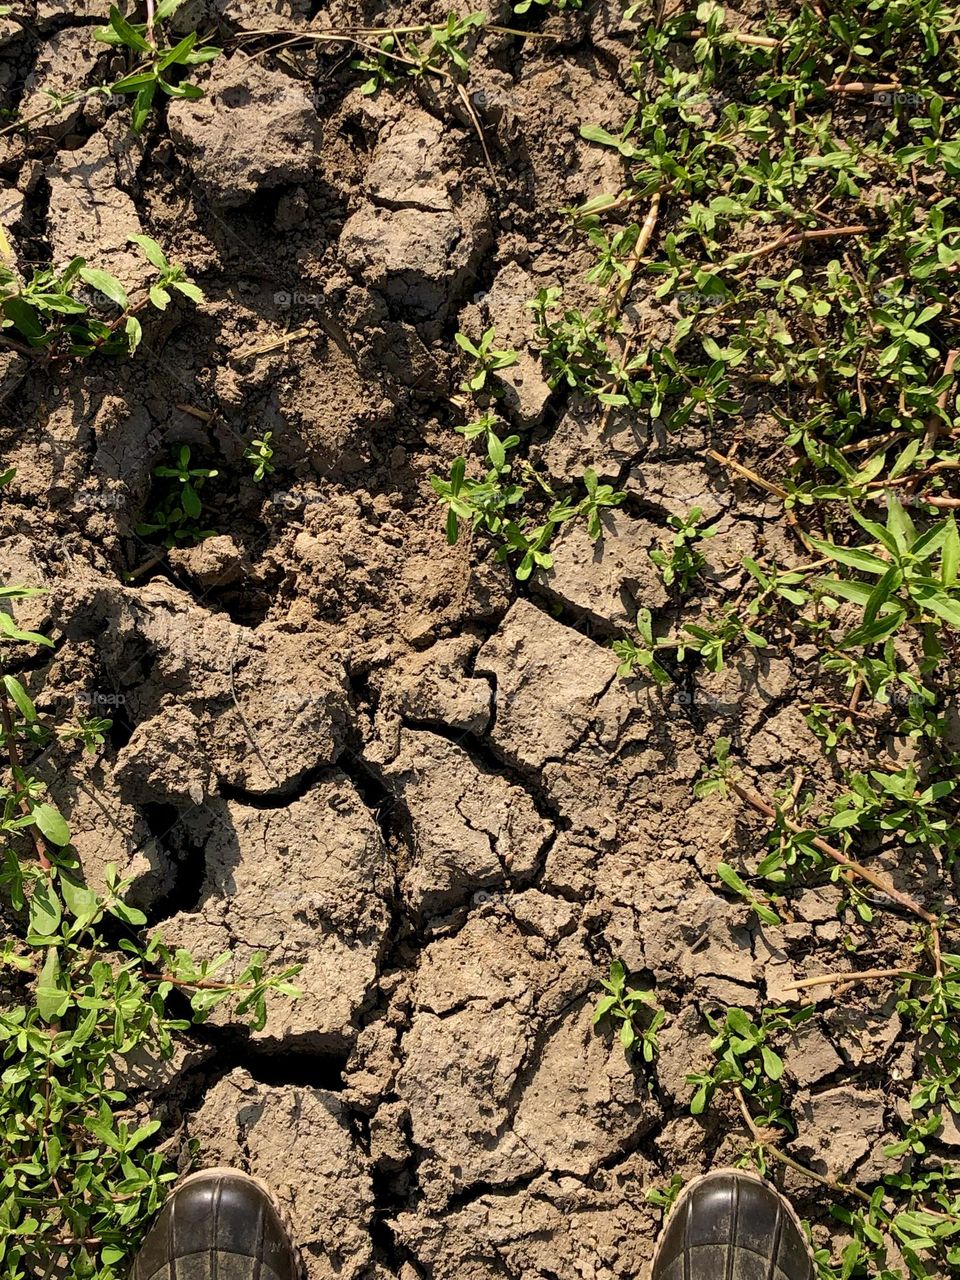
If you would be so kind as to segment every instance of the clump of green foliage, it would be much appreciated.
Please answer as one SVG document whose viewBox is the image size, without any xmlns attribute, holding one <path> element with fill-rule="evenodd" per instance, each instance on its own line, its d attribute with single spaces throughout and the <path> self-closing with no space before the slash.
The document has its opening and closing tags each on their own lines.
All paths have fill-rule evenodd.
<svg viewBox="0 0 960 1280">
<path fill-rule="evenodd" d="M 108 866 L 103 889 L 86 886 L 68 825 L 33 766 L 60 742 L 62 751 L 78 741 L 95 752 L 111 722 L 98 717 L 64 729 L 48 724 L 19 678 L 4 670 L 0 679 L 0 730 L 3 854 L 0 863 L 0 911 L 7 925 L 0 952 L 0 1270 L 11 1280 L 57 1273 L 67 1280 L 123 1280 L 142 1232 L 163 1200 L 165 1187 L 175 1176 L 154 1146 L 161 1123 L 145 1115 L 124 1088 L 125 1064 L 135 1056 L 169 1057 L 176 1034 L 226 1001 L 255 1028 L 264 1026 L 269 995 L 295 996 L 296 966 L 268 975 L 262 954 L 252 955 L 229 979 L 222 975 L 234 959 L 229 953 L 201 962 L 184 950 L 169 950 L 158 935 L 145 933 L 146 916 L 124 900 L 127 887 Z M 5 611 L 0 638 L 8 646 L 51 646 L 47 637 L 20 629 Z M 7 601 L 38 595 L 35 587 L 4 586 L 1 593 Z M 175 990 L 187 998 L 183 1011 L 172 1011 L 168 1003 Z M 65 758 L 57 762 L 58 772 L 70 768 Z"/>
<path fill-rule="evenodd" d="M 206 482 L 218 476 L 219 470 L 191 465 L 191 447 L 182 443 L 172 448 L 172 464 L 158 464 L 154 469 L 154 475 L 167 483 L 157 505 L 147 518 L 136 526 L 135 532 L 141 536 L 159 540 L 163 546 L 170 548 L 181 545 L 193 545 L 214 535 L 214 531 L 202 528 L 199 522 L 204 510 L 200 494 Z"/>
<path fill-rule="evenodd" d="M 619 1040 L 625 1052 L 649 1064 L 653 1062 L 658 1051 L 657 1033 L 665 1019 L 665 1011 L 657 1006 L 654 991 L 631 986 L 626 968 L 621 961 L 615 960 L 610 965 L 608 978 L 600 982 L 606 993 L 595 1006 L 593 1021 L 594 1027 L 606 1021 L 615 1026 L 619 1024 Z"/>
<path fill-rule="evenodd" d="M 431 475 L 431 484 L 446 513 L 447 540 L 452 545 L 458 541 L 462 524 L 493 537 L 498 561 L 515 561 L 514 574 L 519 581 L 527 580 L 536 569 L 550 570 L 553 562 L 548 546 L 557 530 L 570 519 L 585 518 L 590 538 L 596 540 L 602 535 L 602 512 L 621 504 L 627 495 L 600 481 L 594 469 L 587 469 L 583 478 L 584 496 L 577 501 L 571 496 L 557 496 L 546 479 L 525 460 L 516 461 L 512 455 L 522 443 L 517 433 L 501 434 L 504 427 L 495 409 L 500 390 L 495 381 L 496 373 L 516 363 L 515 351 L 495 348 L 495 329 L 488 327 L 477 344 L 458 333 L 457 344 L 472 359 L 462 390 L 472 398 L 478 416 L 456 429 L 469 441 L 483 442 L 486 455 L 486 471 L 479 479 L 468 475 L 467 457 L 458 457 L 452 464 L 448 479 Z"/>
<path fill-rule="evenodd" d="M 0 344 L 58 359 L 104 355 L 133 355 L 142 340 L 142 328 L 138 315 L 148 305 L 163 311 L 170 302 L 172 289 L 196 303 L 203 300 L 203 293 L 179 266 L 170 264 L 158 243 L 146 235 L 131 235 L 128 239 L 138 245 L 158 274 L 139 299 L 132 301 L 122 283 L 114 275 L 102 269 L 88 266 L 85 259 L 75 256 L 61 272 L 49 267 L 34 270 L 29 280 L 22 279 L 12 267 L 0 265 Z"/>
<path fill-rule="evenodd" d="M 668 524 L 673 531 L 672 543 L 669 551 L 655 549 L 650 551 L 650 557 L 660 570 L 664 585 L 668 587 L 676 586 L 681 594 L 687 593 L 695 583 L 706 562 L 699 544 L 713 537 L 717 531 L 717 525 L 701 526 L 702 508 L 694 507 L 686 517 L 668 516 Z"/>
<path fill-rule="evenodd" d="M 94 36 L 97 41 L 119 48 L 125 48 L 133 54 L 136 65 L 132 71 L 110 85 L 109 93 L 133 95 L 131 118 L 132 131 L 139 136 L 145 127 L 158 92 L 168 97 L 195 100 L 203 96 L 202 88 L 183 78 L 173 79 L 176 74 L 211 61 L 223 51 L 215 46 L 198 44 L 198 35 L 194 30 L 174 44 L 164 44 L 160 39 L 163 25 L 183 5 L 183 0 L 158 0 L 151 25 L 129 22 L 115 5 L 110 6 L 108 26 L 95 29 Z"/>
<path fill-rule="evenodd" d="M 366 39 L 357 41 L 365 52 L 352 62 L 350 66 L 366 75 L 359 91 L 368 97 L 383 88 L 394 86 L 401 77 L 419 79 L 429 75 L 458 80 L 469 71 L 470 40 L 489 23 L 484 12 L 477 11 L 461 16 L 451 12 L 443 24 L 427 24 L 405 28 L 403 33 L 385 29 L 375 45 Z"/>
</svg>

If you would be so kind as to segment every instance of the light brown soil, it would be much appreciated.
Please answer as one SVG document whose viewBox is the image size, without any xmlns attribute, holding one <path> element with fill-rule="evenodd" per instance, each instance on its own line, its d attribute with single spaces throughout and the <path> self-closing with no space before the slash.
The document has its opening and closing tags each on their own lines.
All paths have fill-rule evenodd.
<svg viewBox="0 0 960 1280">
<path fill-rule="evenodd" d="M 114 861 L 168 938 L 204 954 L 265 948 L 271 965 L 303 964 L 301 1001 L 274 1004 L 266 1030 L 249 1039 L 221 1024 L 143 1087 L 167 1123 L 171 1156 L 240 1164 L 269 1181 L 293 1213 L 311 1277 L 632 1279 L 650 1255 L 660 1213 L 644 1201 L 648 1187 L 735 1157 L 743 1144 L 733 1115 L 691 1119 L 686 1075 L 709 1061 L 705 1009 L 777 1000 L 789 979 L 824 971 L 857 927 L 837 920 L 833 887 L 807 890 L 782 928 L 761 927 L 719 888 L 714 864 L 756 854 L 766 834 L 733 800 L 694 800 L 691 786 L 719 733 L 734 737 L 749 780 L 768 795 L 795 767 L 825 767 L 800 710 L 810 653 L 750 657 L 668 693 L 618 679 L 609 641 L 640 604 L 662 611 L 668 600 L 646 553 L 665 541 L 665 516 L 699 503 L 721 529 L 708 548 L 716 601 L 741 582 L 741 556 L 786 540 L 780 516 L 704 461 L 701 438 L 664 439 L 614 414 L 602 434 L 595 410 L 545 386 L 523 303 L 541 286 L 574 279 L 583 262 L 558 209 L 618 184 L 616 158 L 579 140 L 580 123 L 626 119 L 631 107 L 617 71 L 628 50 L 603 7 L 555 21 L 560 43 L 488 42 L 470 81 L 498 176 L 495 186 L 456 95 L 425 84 L 364 99 L 343 54 L 231 52 L 211 68 L 204 100 L 170 107 L 167 128 L 131 140 L 125 110 L 94 98 L 22 140 L 5 138 L 3 222 L 24 259 L 61 261 L 78 251 L 135 285 L 143 265 L 125 246 L 129 232 L 148 232 L 203 285 L 208 301 L 151 319 L 138 359 L 50 372 L 3 354 L 2 461 L 18 471 L 2 506 L 4 578 L 48 588 L 17 616 L 57 642 L 23 677 L 48 710 L 113 716 L 108 747 L 48 779 L 92 881 Z M 631 492 L 598 550 L 571 526 L 558 541 L 555 573 L 520 589 L 482 547 L 447 546 L 428 477 L 458 454 L 454 332 L 492 322 L 521 353 L 506 404 L 536 458 L 559 483 L 591 467 Z M 888 1134 L 899 1054 L 892 1011 L 855 992 L 793 1045 L 786 1059 L 801 1110 L 796 1150 L 817 1168 L 842 1176 L 868 1172 Z M 90 23 L 108 4 L 43 4 L 29 29 L 0 27 L 0 75 L 12 99 L 108 73 L 109 51 L 91 61 Z M 195 548 L 158 555 L 132 531 L 150 504 L 152 468 L 180 441 L 222 473 L 205 492 L 217 537 Z M 590 1015 L 611 957 L 652 980 L 669 1015 L 650 1086 Z M 305 29 L 317 5 L 197 0 L 183 9 L 183 27 Z M 419 21 L 420 6 L 362 11 L 334 0 L 323 23 Z M 246 442 L 272 429 L 279 470 L 257 486 L 241 458 Z M 880 964 L 898 963 L 907 932 L 892 915 Z M 788 1181 L 805 1216 L 821 1211 L 809 1186 Z"/>
</svg>

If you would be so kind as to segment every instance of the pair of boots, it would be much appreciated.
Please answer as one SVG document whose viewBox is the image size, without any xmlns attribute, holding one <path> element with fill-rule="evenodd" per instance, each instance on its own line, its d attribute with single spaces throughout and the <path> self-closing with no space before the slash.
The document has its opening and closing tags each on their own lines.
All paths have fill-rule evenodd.
<svg viewBox="0 0 960 1280">
<path fill-rule="evenodd" d="M 258 1181 L 235 1170 L 215 1169 L 191 1175 L 173 1192 L 147 1235 L 134 1264 L 130 1280 L 301 1280 L 299 1259 L 269 1191 Z M 651 1280 L 814 1280 L 813 1259 L 792 1206 L 767 1183 L 743 1171 L 724 1169 L 690 1182 L 675 1202 L 660 1235 L 652 1263 Z"/>
</svg>

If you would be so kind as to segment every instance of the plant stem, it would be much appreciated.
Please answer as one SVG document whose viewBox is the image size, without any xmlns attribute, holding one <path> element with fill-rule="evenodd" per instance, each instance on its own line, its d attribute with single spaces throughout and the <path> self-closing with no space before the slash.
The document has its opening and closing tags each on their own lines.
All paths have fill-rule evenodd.
<svg viewBox="0 0 960 1280">
<path fill-rule="evenodd" d="M 785 986 L 784 990 L 794 992 L 822 985 L 838 985 L 851 982 L 888 978 L 907 978 L 917 981 L 931 981 L 931 976 L 916 973 L 904 969 L 890 968 L 826 975 L 798 980 Z"/>
</svg>

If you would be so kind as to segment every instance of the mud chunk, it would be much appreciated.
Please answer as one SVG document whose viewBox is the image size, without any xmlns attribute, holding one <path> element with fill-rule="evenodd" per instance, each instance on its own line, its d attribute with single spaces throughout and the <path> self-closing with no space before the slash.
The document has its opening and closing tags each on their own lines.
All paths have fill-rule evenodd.
<svg viewBox="0 0 960 1280">
<path fill-rule="evenodd" d="M 729 504 L 729 484 L 722 476 L 715 479 L 703 464 L 672 461 L 645 462 L 631 469 L 625 486 L 628 491 L 637 493 L 643 500 L 660 506 L 670 515 L 685 517 L 695 507 L 701 508 L 703 522 L 713 521 Z"/>
<path fill-rule="evenodd" d="M 514 1122 L 514 1130 L 551 1170 L 583 1177 L 592 1174 L 601 1163 L 648 1132 L 659 1117 L 659 1107 L 646 1096 L 611 1030 L 599 1034 L 592 1024 L 592 1003 L 587 1001 L 569 1012 L 550 1034 L 529 1077 L 525 1079 L 522 1096 Z"/>
<path fill-rule="evenodd" d="M 541 769 L 548 760 L 560 759 L 589 733 L 604 733 L 627 717 L 625 697 L 615 687 L 617 660 L 612 653 L 559 622 L 525 600 L 515 602 L 497 632 L 481 647 L 475 666 L 476 673 L 496 678 L 496 722 L 490 736 L 494 747 L 505 759 L 524 768 Z"/>
<path fill-rule="evenodd" d="M 53 108 L 53 95 L 67 95 L 86 85 L 99 55 L 107 47 L 93 42 L 89 27 L 67 27 L 50 38 L 39 51 L 35 68 L 26 79 L 24 99 L 19 111 L 23 118 L 33 117 L 42 111 L 50 111 L 31 125 L 31 130 L 53 139 L 60 139 L 72 132 L 82 114 L 86 100 L 82 97 L 62 109 Z M 77 7 L 72 1 L 67 7 L 73 13 Z"/>
<path fill-rule="evenodd" d="M 172 138 L 184 150 L 190 166 L 209 198 L 220 207 L 241 206 L 258 191 L 307 179 L 315 165 L 321 136 L 316 113 L 301 84 L 283 73 L 238 55 L 213 62 L 211 76 L 204 84 L 205 96 L 194 101 L 179 99 L 170 102 L 168 121 Z"/>
<path fill-rule="evenodd" d="M 255 950 L 265 950 L 270 970 L 297 963 L 304 967 L 295 980 L 303 993 L 295 1002 L 280 998 L 270 1001 L 267 1026 L 259 1036 L 275 1043 L 290 1035 L 315 1052 L 343 1052 L 356 1038 L 355 1020 L 376 980 L 378 958 L 389 927 L 388 897 L 391 881 L 386 852 L 374 819 L 347 778 L 335 770 L 300 799 L 281 809 L 259 809 L 231 801 L 214 801 L 182 820 L 205 845 L 206 868 L 199 909 L 181 914 L 164 924 L 165 937 L 191 949 L 198 958 L 212 956 L 225 949 L 236 949 L 240 964 Z"/>
<path fill-rule="evenodd" d="M 842 1086 L 807 1098 L 799 1103 L 799 1134 L 794 1146 L 801 1159 L 808 1160 L 816 1171 L 844 1178 L 866 1156 L 883 1129 L 884 1103 L 880 1095 Z"/>
<path fill-rule="evenodd" d="M 245 566 L 244 558 L 234 539 L 228 535 L 221 535 L 216 537 L 205 539 L 196 546 L 188 548 L 174 548 L 167 553 L 167 558 L 172 565 L 188 574 L 202 586 L 208 588 L 227 585 L 243 577 Z"/>
<path fill-rule="evenodd" d="M 78 856 L 86 883 L 99 891 L 105 888 L 107 865 L 114 864 L 121 878 L 133 881 L 127 899 L 139 907 L 148 907 L 169 892 L 174 885 L 174 870 L 171 859 L 142 816 L 125 795 L 120 780 L 104 770 L 100 762 L 85 756 L 72 761 L 70 770 L 50 770 L 46 779 L 56 804 L 70 825 L 72 846 Z M 87 704 L 83 713 L 89 715 L 91 709 L 107 712 L 108 708 L 100 704 Z"/>
<path fill-rule="evenodd" d="M 383 768 L 384 782 L 393 795 L 402 801 L 409 813 L 415 862 L 403 878 L 403 894 L 413 911 L 433 913 L 444 911 L 466 900 L 471 892 L 503 883 L 510 878 L 531 875 L 552 827 L 540 817 L 527 792 L 503 778 L 479 768 L 464 749 L 434 734 L 407 730 L 401 732 L 398 756 Z"/>
<path fill-rule="evenodd" d="M 371 682 L 379 691 L 378 714 L 442 723 L 453 729 L 480 735 L 489 723 L 492 690 L 487 680 L 468 675 L 466 667 L 473 650 L 470 641 L 464 637 L 439 641 L 425 652 L 407 655 L 376 673 Z"/>
<path fill-rule="evenodd" d="M 329 657 L 329 648 L 316 632 L 289 633 L 280 625 L 265 624 L 254 632 L 232 623 L 228 617 L 199 608 L 187 594 L 164 582 L 134 592 L 110 587 L 75 610 L 78 596 L 67 589 L 60 602 L 77 634 L 95 637 L 102 662 L 111 672 L 135 729 L 122 755 L 126 779 L 144 791 L 175 774 L 156 767 L 156 741 L 146 724 L 173 702 L 187 708 L 196 719 L 201 748 L 208 758 L 207 768 L 191 771 L 192 752 L 181 760 L 176 792 L 151 795 L 157 801 L 195 800 L 195 787 L 205 790 L 208 775 L 257 793 L 290 793 L 310 769 L 336 762 L 352 715 L 344 670 Z"/>
<path fill-rule="evenodd" d="M 545 1174 L 517 1192 L 483 1194 L 439 1218 L 405 1213 L 398 1218 L 397 1232 L 431 1280 L 494 1280 L 502 1276 L 550 1276 L 560 1280 L 632 1280 L 641 1274 L 656 1235 L 654 1213 L 640 1195 L 624 1194 L 625 1187 L 644 1187 L 658 1180 L 656 1171 L 636 1155 L 622 1165 L 622 1175 L 606 1185 L 599 1176 L 590 1186 L 575 1178 Z"/>
<path fill-rule="evenodd" d="M 650 559 L 648 550 L 659 546 L 661 534 L 652 524 L 619 511 L 609 511 L 602 516 L 602 536 L 595 541 L 589 537 L 585 521 L 571 521 L 563 527 L 552 549 L 553 568 L 540 574 L 539 581 L 549 596 L 582 611 L 593 620 L 615 628 L 632 626 L 639 607 L 662 608 L 668 597 L 657 568 Z"/>
<path fill-rule="evenodd" d="M 450 175 L 443 172 L 445 135 L 444 127 L 436 118 L 421 110 L 411 110 L 385 128 L 378 140 L 365 175 L 365 186 L 375 204 L 401 206 L 436 212 L 453 209 L 449 187 Z"/>
<path fill-rule="evenodd" d="M 638 1088 L 630 1065 L 591 1027 L 591 1005 L 582 997 L 592 981 L 592 964 L 576 937 L 561 938 L 548 959 L 538 938 L 520 932 L 505 907 L 483 907 L 456 936 L 428 946 L 416 975 L 413 1023 L 401 1042 L 404 1065 L 397 1078 L 397 1092 L 409 1105 L 413 1143 L 427 1153 L 420 1183 L 434 1206 L 480 1182 L 503 1188 L 546 1167 L 586 1175 L 649 1126 L 657 1111 Z"/>
<path fill-rule="evenodd" d="M 792 1037 L 786 1053 L 786 1067 L 799 1085 L 813 1085 L 829 1076 L 843 1066 L 843 1060 L 830 1041 L 817 1026 L 809 1023 L 798 1029 Z"/>
<path fill-rule="evenodd" d="M 516 349 L 517 363 L 498 372 L 497 378 L 505 393 L 501 403 L 508 414 L 524 426 L 530 426 L 539 419 L 550 396 L 550 387 L 543 373 L 540 359 L 529 352 L 526 347 L 532 333 L 531 313 L 526 303 L 538 292 L 532 277 L 517 263 L 509 263 L 497 275 L 484 300 L 489 323 L 496 327 L 498 349 Z"/>
<path fill-rule="evenodd" d="M 79 18 L 101 18 L 106 22 L 109 17 L 110 0 L 37 0 L 37 20 L 42 25 L 58 18 L 69 18 L 75 20 Z M 89 32 L 83 28 L 77 29 L 83 33 L 89 43 Z"/>
<path fill-rule="evenodd" d="M 609 412 L 598 413 L 595 401 L 576 392 L 571 395 L 568 407 L 543 450 L 543 462 L 552 478 L 562 482 L 581 475 L 590 467 L 603 477 L 616 477 L 625 463 L 634 458 L 647 433 L 635 410 L 614 409 Z"/>
<path fill-rule="evenodd" d="M 198 1142 L 203 1165 L 242 1168 L 267 1184 L 278 1198 L 305 1263 L 306 1280 L 353 1280 L 366 1273 L 373 1257 L 370 1229 L 373 1213 L 373 1195 L 365 1158 L 354 1145 L 349 1119 L 337 1095 L 324 1089 L 288 1085 L 273 1088 L 256 1082 L 246 1071 L 233 1070 L 212 1088 L 189 1123 L 189 1136 Z"/>
<path fill-rule="evenodd" d="M 489 214 L 485 199 L 475 191 L 461 191 L 457 170 L 443 168 L 442 132 L 437 121 L 417 109 L 403 118 L 379 140 L 369 163 L 368 201 L 347 219 L 338 244 L 347 267 L 410 313 L 425 319 L 442 315 L 475 277 L 479 258 L 489 240 Z"/>
<path fill-rule="evenodd" d="M 104 134 L 100 132 L 93 135 L 81 150 L 60 153 L 49 169 L 50 196 L 48 214 L 48 232 L 55 260 L 60 264 L 75 256 L 85 257 L 90 265 L 114 273 L 128 292 L 145 283 L 153 271 L 142 254 L 128 243 L 129 236 L 142 231 L 138 214 L 132 199 L 118 185 L 117 161 Z M 106 303 L 108 316 L 116 315 L 116 308 Z M 89 38 L 89 32 L 81 31 L 85 38 Z"/>
</svg>

